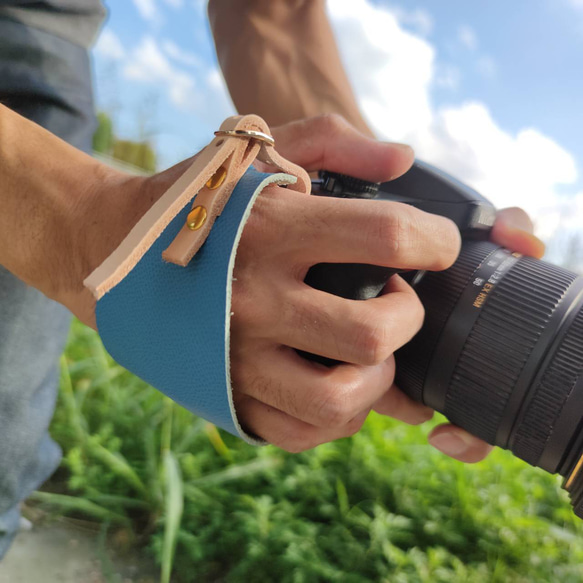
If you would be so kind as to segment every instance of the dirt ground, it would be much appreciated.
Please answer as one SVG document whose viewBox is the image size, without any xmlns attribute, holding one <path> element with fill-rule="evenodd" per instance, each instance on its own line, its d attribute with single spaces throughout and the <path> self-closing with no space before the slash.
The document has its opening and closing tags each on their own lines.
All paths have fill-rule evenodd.
<svg viewBox="0 0 583 583">
<path fill-rule="evenodd" d="M 20 532 L 10 551 L 0 565 L 0 583 L 154 583 L 158 580 L 157 571 L 149 562 L 134 556 L 121 559 L 113 557 L 111 551 L 100 550 L 97 534 L 78 528 L 66 523 L 54 523 L 49 525 L 33 526 L 31 530 Z"/>
</svg>

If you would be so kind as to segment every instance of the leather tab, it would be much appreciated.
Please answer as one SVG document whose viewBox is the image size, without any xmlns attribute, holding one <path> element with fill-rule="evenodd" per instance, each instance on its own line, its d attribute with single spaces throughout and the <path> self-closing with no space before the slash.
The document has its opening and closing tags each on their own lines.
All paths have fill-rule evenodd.
<svg viewBox="0 0 583 583">
<path fill-rule="evenodd" d="M 207 147 L 211 151 L 227 141 L 233 144 L 232 154 L 222 166 L 227 170 L 227 177 L 218 189 L 212 190 L 205 186 L 197 193 L 192 207 L 201 206 L 206 210 L 207 217 L 202 227 L 193 231 L 185 224 L 171 244 L 162 254 L 163 260 L 185 267 L 205 242 L 216 219 L 221 213 L 237 183 L 256 158 L 297 177 L 299 181 L 289 187 L 309 194 L 311 185 L 307 176 L 302 169 L 284 159 L 268 144 L 249 137 L 225 137 L 219 136 Z M 269 127 L 259 116 L 248 115 L 228 118 L 219 129 L 227 131 L 248 130 L 269 134 Z M 208 167 L 212 167 L 213 173 L 217 171 L 220 165 L 211 160 Z"/>
</svg>

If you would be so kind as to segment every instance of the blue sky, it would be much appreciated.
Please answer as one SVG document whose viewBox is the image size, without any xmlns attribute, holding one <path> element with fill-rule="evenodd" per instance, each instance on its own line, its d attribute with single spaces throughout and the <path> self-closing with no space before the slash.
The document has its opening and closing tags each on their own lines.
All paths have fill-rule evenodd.
<svg viewBox="0 0 583 583">
<path fill-rule="evenodd" d="M 380 137 L 410 142 L 419 156 L 448 170 L 488 196 L 499 206 L 521 205 L 535 216 L 540 234 L 549 239 L 558 229 L 578 232 L 583 229 L 583 126 L 581 110 L 583 90 L 583 0 L 526 0 L 475 2 L 464 0 L 421 0 L 417 2 L 378 0 L 328 0 L 328 10 L 345 64 L 366 118 Z M 164 167 L 195 152 L 206 143 L 222 119 L 233 112 L 216 64 L 212 41 L 205 16 L 205 0 L 120 0 L 107 3 L 111 14 L 94 52 L 98 106 L 112 113 L 122 135 L 135 138 L 148 137 L 154 141 Z"/>
</svg>

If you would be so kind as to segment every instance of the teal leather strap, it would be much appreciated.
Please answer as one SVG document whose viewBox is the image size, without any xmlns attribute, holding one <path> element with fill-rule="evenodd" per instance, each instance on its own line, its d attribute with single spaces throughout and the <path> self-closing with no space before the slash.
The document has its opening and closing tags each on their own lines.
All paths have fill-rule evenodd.
<svg viewBox="0 0 583 583">
<path fill-rule="evenodd" d="M 258 195 L 269 184 L 294 184 L 297 178 L 286 174 L 265 174 L 249 169 L 236 186 L 221 215 L 217 219 L 206 241 L 186 268 L 162 260 L 162 254 L 184 224 L 191 205 L 187 206 L 177 215 L 127 276 L 99 300 L 96 308 L 97 326 L 106 348 L 116 361 L 187 409 L 253 444 L 263 444 L 262 440 L 245 432 L 240 425 L 233 406 L 229 354 L 232 275 L 237 247 L 247 218 Z"/>
</svg>

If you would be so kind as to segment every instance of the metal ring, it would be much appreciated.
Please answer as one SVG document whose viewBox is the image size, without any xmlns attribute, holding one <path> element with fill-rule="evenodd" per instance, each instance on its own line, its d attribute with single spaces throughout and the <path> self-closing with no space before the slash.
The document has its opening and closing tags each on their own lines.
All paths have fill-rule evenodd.
<svg viewBox="0 0 583 583">
<path fill-rule="evenodd" d="M 273 137 L 265 133 L 257 131 L 249 130 L 220 130 L 214 132 L 214 136 L 223 136 L 243 138 L 248 138 L 264 142 L 272 146 L 276 143 Z"/>
</svg>

